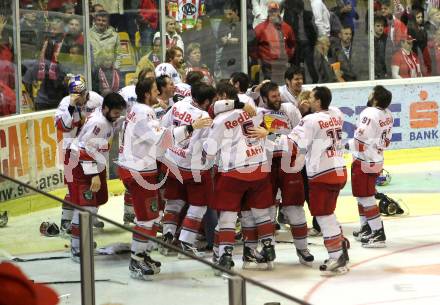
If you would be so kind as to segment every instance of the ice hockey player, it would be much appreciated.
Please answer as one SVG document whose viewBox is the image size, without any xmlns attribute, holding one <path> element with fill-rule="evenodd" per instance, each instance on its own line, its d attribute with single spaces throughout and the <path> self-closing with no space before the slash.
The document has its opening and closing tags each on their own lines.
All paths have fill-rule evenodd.
<svg viewBox="0 0 440 305">
<path fill-rule="evenodd" d="M 296 171 L 289 165 L 296 160 L 290 160 L 283 166 L 282 161 L 284 149 L 283 137 L 281 135 L 286 135 L 290 133 L 294 127 L 298 125 L 302 117 L 300 112 L 296 106 L 292 103 L 282 103 L 279 88 L 277 84 L 273 82 L 265 82 L 260 89 L 260 94 L 265 106 L 258 108 L 258 114 L 262 114 L 265 128 L 269 131 L 268 142 L 271 145 L 265 145 L 268 149 L 269 158 L 271 158 L 271 178 L 273 203 L 274 203 L 272 219 L 275 221 L 276 207 L 276 197 L 279 188 L 281 192 L 281 201 L 280 208 L 290 227 L 297 254 L 301 263 L 310 266 L 314 259 L 313 255 L 309 252 L 307 245 L 307 224 L 304 209 L 305 196 L 303 178 L 300 171 Z"/>
<path fill-rule="evenodd" d="M 180 214 L 185 205 L 189 205 L 182 223 L 179 239 L 183 250 L 197 256 L 204 256 L 196 248 L 196 238 L 201 226 L 203 219 L 212 196 L 212 180 L 210 171 L 205 164 L 201 164 L 202 145 L 208 135 L 209 129 L 202 129 L 193 132 L 192 137 L 184 141 L 178 142 L 166 151 L 162 162 L 171 170 L 165 184 L 165 190 L 164 197 L 167 199 L 163 221 L 163 227 L 164 241 L 171 244 L 176 234 Z M 178 102 L 172 107 L 163 118 L 162 125 L 168 127 L 173 125 L 180 126 L 190 125 L 198 118 L 209 118 L 208 109 L 216 96 L 215 88 L 203 83 L 193 84 L 191 89 L 192 103 Z M 168 254 L 164 247 L 162 254 Z"/>
<path fill-rule="evenodd" d="M 73 203 L 77 204 L 90 211 L 96 213 L 99 206 L 106 203 L 108 199 L 106 168 L 109 157 L 109 152 L 111 145 L 111 141 L 115 132 L 115 123 L 119 118 L 125 109 L 126 103 L 122 96 L 116 93 L 110 93 L 103 99 L 103 104 L 101 109 L 96 109 L 83 126 L 78 136 L 71 145 L 71 155 L 70 159 L 76 164 L 72 171 L 71 198 Z M 80 245 L 79 244 L 79 211 L 75 209 L 73 216 L 71 228 L 71 251 L 73 260 L 79 262 Z"/>
<path fill-rule="evenodd" d="M 123 127 L 123 138 L 120 146 L 118 162 L 120 176 L 132 196 L 135 215 L 135 230 L 155 238 L 158 227 L 159 216 L 157 203 L 159 186 L 158 181 L 157 158 L 170 147 L 174 141 L 178 142 L 183 141 L 191 135 L 193 130 L 210 126 L 211 119 L 197 119 L 192 124 L 168 129 L 160 126 L 160 122 L 156 117 L 155 111 L 152 107 L 156 102 L 158 91 L 155 78 L 147 78 L 137 84 L 136 89 L 137 100 L 127 115 Z M 150 253 L 155 244 L 139 234 L 133 234 L 132 251 L 129 267 L 130 275 L 134 278 L 144 280 L 150 280 L 152 276 L 160 271 L 161 263 L 152 259 Z"/>
<path fill-rule="evenodd" d="M 388 108 L 392 99 L 392 93 L 382 86 L 379 85 L 374 87 L 368 101 L 367 106 L 360 114 L 357 128 L 354 135 L 354 139 L 349 142 L 350 149 L 353 153 L 353 161 L 351 169 L 351 177 L 352 193 L 358 203 L 361 226 L 360 230 L 353 232 L 356 240 L 361 241 L 363 247 L 370 248 L 374 248 L 385 247 L 385 242 L 386 238 L 380 212 L 375 200 L 376 188 L 376 179 L 380 174 L 383 168 L 384 159 L 383 152 L 390 144 L 392 135 L 393 119 L 391 112 Z"/>
<path fill-rule="evenodd" d="M 156 67 L 155 72 L 156 78 L 162 75 L 166 75 L 170 77 L 173 81 L 174 85 L 182 82 L 181 76 L 179 72 L 182 67 L 183 61 L 183 50 L 180 48 L 175 46 L 170 48 L 166 50 L 166 62 L 160 64 Z"/>
<path fill-rule="evenodd" d="M 55 122 L 57 129 L 63 133 L 62 149 L 63 153 L 64 173 L 72 172 L 68 170 L 70 155 L 70 147 L 72 142 L 77 136 L 87 117 L 97 108 L 101 108 L 103 99 L 98 93 L 87 90 L 87 85 L 85 79 L 82 75 L 74 75 L 68 79 L 68 85 L 69 95 L 62 99 L 55 113 Z M 60 228 L 63 233 L 70 234 L 70 227 L 73 214 L 73 208 L 63 204 Z M 72 179 L 65 176 L 65 182 L 67 185 L 67 193 L 64 200 L 71 201 L 71 187 Z M 102 222 L 96 224 L 100 226 Z"/>
<path fill-rule="evenodd" d="M 206 141 L 203 146 L 203 153 L 206 157 L 206 163 L 217 159 L 216 166 L 218 170 L 215 181 L 213 207 L 220 212 L 217 229 L 218 253 L 214 252 L 214 261 L 224 268 L 231 269 L 234 265 L 232 254 L 235 241 L 235 225 L 238 212 L 250 211 L 249 215 L 253 215 L 255 239 L 262 244 L 261 257 L 255 257 L 256 261 L 264 263 L 268 269 L 272 269 L 275 258 L 274 224 L 270 216 L 269 208 L 272 204 L 271 188 L 267 156 L 265 150 L 263 137 L 267 136 L 267 131 L 261 126 L 262 118 L 257 116 L 251 118 L 249 114 L 242 110 L 237 109 L 218 114 L 214 120 Z"/>
<path fill-rule="evenodd" d="M 346 273 L 348 270 L 347 266 L 348 258 L 347 246 L 342 234 L 342 231 L 334 213 L 339 193 L 346 183 L 347 175 L 343 156 L 342 135 L 343 115 L 341 111 L 334 107 L 329 107 L 332 97 L 330 90 L 326 87 L 314 87 L 310 97 L 311 110 L 313 113 L 304 117 L 288 137 L 293 141 L 296 148 L 296 163 L 304 154 L 307 171 L 309 186 L 309 206 L 312 216 L 316 216 L 324 237 L 324 243 L 330 257 L 319 267 L 323 275 L 333 275 Z"/>
</svg>

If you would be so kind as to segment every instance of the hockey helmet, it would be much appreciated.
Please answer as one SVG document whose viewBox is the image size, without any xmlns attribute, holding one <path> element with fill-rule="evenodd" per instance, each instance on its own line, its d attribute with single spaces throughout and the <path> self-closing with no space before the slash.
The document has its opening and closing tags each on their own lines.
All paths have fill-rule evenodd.
<svg viewBox="0 0 440 305">
<path fill-rule="evenodd" d="M 81 94 L 85 92 L 86 92 L 87 88 L 85 79 L 83 75 L 77 74 L 79 75 L 75 75 L 70 78 L 68 84 L 69 93 L 72 94 Z"/>
<path fill-rule="evenodd" d="M 376 185 L 379 186 L 385 186 L 389 184 L 390 184 L 391 180 L 391 176 L 389 172 L 387 170 L 383 169 L 382 170 L 376 180 Z"/>
<path fill-rule="evenodd" d="M 60 234 L 60 231 L 58 225 L 52 222 L 46 222 L 48 221 L 41 223 L 40 228 L 40 233 L 45 236 L 48 237 L 52 237 L 56 236 Z"/>
<path fill-rule="evenodd" d="M 5 227 L 7 225 L 8 221 L 8 215 L 7 211 L 3 211 L 5 212 L 0 212 L 0 227 Z"/>
<path fill-rule="evenodd" d="M 397 201 L 382 193 L 376 193 L 375 198 L 379 200 L 379 207 L 380 213 L 386 216 L 400 215 L 404 213 L 404 211 Z"/>
</svg>

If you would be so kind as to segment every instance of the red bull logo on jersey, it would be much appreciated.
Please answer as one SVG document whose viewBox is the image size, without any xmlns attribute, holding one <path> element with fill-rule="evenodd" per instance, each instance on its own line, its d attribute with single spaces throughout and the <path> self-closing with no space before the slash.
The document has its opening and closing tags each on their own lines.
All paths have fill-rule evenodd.
<svg viewBox="0 0 440 305">
<path fill-rule="evenodd" d="M 333 116 L 330 120 L 326 121 L 320 121 L 318 122 L 321 129 L 323 129 L 331 127 L 342 126 L 343 122 L 342 119 L 338 119 L 334 117 Z"/>
<path fill-rule="evenodd" d="M 244 112 L 242 112 L 236 120 L 228 121 L 227 121 L 224 123 L 226 128 L 228 129 L 232 129 L 240 125 L 246 121 L 250 119 L 250 117 L 248 113 Z"/>
<path fill-rule="evenodd" d="M 183 122 L 191 124 L 193 123 L 193 121 L 190 113 L 185 112 L 181 113 L 175 108 L 173 108 L 172 113 L 174 117 L 175 118 Z"/>
<path fill-rule="evenodd" d="M 289 129 L 288 123 L 282 120 L 276 119 L 274 119 L 271 124 L 270 128 L 274 130 L 287 129 Z"/>
</svg>

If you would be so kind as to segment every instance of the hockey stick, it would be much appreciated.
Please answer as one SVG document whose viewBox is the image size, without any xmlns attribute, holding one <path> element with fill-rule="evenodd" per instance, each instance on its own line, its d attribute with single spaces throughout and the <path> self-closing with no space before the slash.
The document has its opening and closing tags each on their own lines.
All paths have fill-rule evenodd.
<svg viewBox="0 0 440 305">
<path fill-rule="evenodd" d="M 56 260 L 70 258 L 70 256 L 53 256 L 51 257 L 47 257 L 35 258 L 25 259 L 17 257 L 14 257 L 9 260 L 11 260 L 15 262 L 28 262 L 39 261 L 52 260 Z"/>
<path fill-rule="evenodd" d="M 74 280 L 72 281 L 58 281 L 40 282 L 35 282 L 38 284 L 50 285 L 67 284 L 78 284 L 82 282 L 79 280 Z M 114 280 L 108 279 L 98 279 L 94 281 L 97 282 L 108 282 L 115 283 L 123 285 L 128 285 L 128 283 Z"/>
</svg>

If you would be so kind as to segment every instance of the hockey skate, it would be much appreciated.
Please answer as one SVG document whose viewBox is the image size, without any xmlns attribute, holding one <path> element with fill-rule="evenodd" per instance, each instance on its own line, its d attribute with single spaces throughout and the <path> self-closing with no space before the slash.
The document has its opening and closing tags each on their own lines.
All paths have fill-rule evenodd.
<svg viewBox="0 0 440 305">
<path fill-rule="evenodd" d="M 62 219 L 61 221 L 60 230 L 61 236 L 70 235 L 71 233 L 71 220 L 66 219 Z"/>
<path fill-rule="evenodd" d="M 124 212 L 123 219 L 123 221 L 124 225 L 128 226 L 130 223 L 134 223 L 135 218 L 135 214 L 134 213 L 130 213 Z"/>
<path fill-rule="evenodd" d="M 311 267 L 314 260 L 314 257 L 307 248 L 305 249 L 297 249 L 296 252 L 298 257 L 301 264 Z"/>
<path fill-rule="evenodd" d="M 346 273 L 350 270 L 347 266 L 346 255 L 345 257 L 344 253 L 340 255 L 338 259 L 331 258 L 324 261 L 324 264 L 321 265 L 319 269 L 320 269 L 322 277 L 323 276 L 332 276 L 341 275 Z"/>
<path fill-rule="evenodd" d="M 152 276 L 160 272 L 161 263 L 152 259 L 147 253 L 141 253 L 139 254 L 132 254 L 131 256 L 129 268 L 131 277 L 136 279 L 149 281 L 153 278 Z"/>
<path fill-rule="evenodd" d="M 362 246 L 362 247 L 367 248 L 382 248 L 386 247 L 386 242 L 385 244 L 386 238 L 383 226 L 381 229 L 374 231 L 369 235 L 363 236 L 361 240 Z"/>
<path fill-rule="evenodd" d="M 268 270 L 272 270 L 274 267 L 274 261 L 276 257 L 275 248 L 271 243 L 271 239 L 267 238 L 268 239 L 264 239 L 261 241 L 263 246 L 261 253 L 262 257 L 266 260 L 267 264 L 267 268 Z"/>
<path fill-rule="evenodd" d="M 342 243 L 343 251 L 342 249 L 343 253 L 343 256 L 344 254 L 347 264 L 349 261 L 348 249 L 350 248 L 350 243 L 348 239 L 344 237 L 343 238 Z"/>
<path fill-rule="evenodd" d="M 248 270 L 255 269 L 268 269 L 267 264 L 267 262 L 263 256 L 255 249 L 245 246 L 243 250 L 243 254 L 242 258 L 243 262 L 242 269 Z"/>
<path fill-rule="evenodd" d="M 235 265 L 232 258 L 232 254 L 233 248 L 229 246 L 228 246 L 223 250 L 225 251 L 219 259 L 217 265 L 227 270 L 231 270 Z M 213 273 L 217 276 L 221 276 L 223 272 L 219 270 L 215 269 Z"/>
<path fill-rule="evenodd" d="M 181 241 L 181 247 L 184 252 L 188 253 L 200 258 L 202 258 L 207 254 L 204 252 L 200 251 L 199 252 L 197 248 L 189 243 L 188 243 Z M 177 256 L 179 260 L 180 259 L 188 259 L 190 258 L 180 253 L 179 252 Z"/>
<path fill-rule="evenodd" d="M 159 253 L 165 256 L 174 256 L 178 253 L 168 248 L 161 245 L 159 245 Z M 170 231 L 163 236 L 163 240 L 166 244 L 171 245 L 173 245 L 174 237 L 172 233 Z"/>
<path fill-rule="evenodd" d="M 360 229 L 356 231 L 353 231 L 353 236 L 354 236 L 356 241 L 361 241 L 362 237 L 370 235 L 372 233 L 371 230 L 370 226 L 366 222 Z"/>
<path fill-rule="evenodd" d="M 310 237 L 317 237 L 322 236 L 322 232 L 321 232 L 316 229 L 312 227 L 313 228 L 308 228 L 307 232 L 307 236 Z"/>
</svg>

